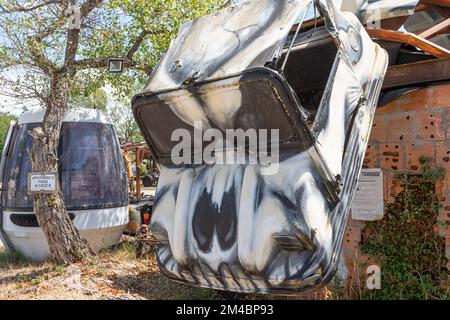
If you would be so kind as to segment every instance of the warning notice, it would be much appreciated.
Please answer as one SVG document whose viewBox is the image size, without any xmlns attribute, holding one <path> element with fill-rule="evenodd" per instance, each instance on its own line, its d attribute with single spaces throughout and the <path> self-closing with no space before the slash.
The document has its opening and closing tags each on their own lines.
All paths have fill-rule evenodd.
<svg viewBox="0 0 450 320">
<path fill-rule="evenodd" d="M 359 178 L 356 192 L 352 206 L 352 217 L 354 220 L 371 221 L 379 220 L 383 218 L 384 212 L 383 176 L 383 174 L 381 169 L 363 169 Z"/>
<path fill-rule="evenodd" d="M 28 173 L 28 193 L 35 194 L 43 194 L 56 193 L 57 189 L 57 173 Z"/>
</svg>

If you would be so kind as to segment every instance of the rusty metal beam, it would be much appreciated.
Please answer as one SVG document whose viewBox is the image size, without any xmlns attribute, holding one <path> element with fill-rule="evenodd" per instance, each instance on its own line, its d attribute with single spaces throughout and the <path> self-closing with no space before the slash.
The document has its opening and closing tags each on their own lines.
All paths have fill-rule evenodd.
<svg viewBox="0 0 450 320">
<path fill-rule="evenodd" d="M 431 82 L 444 81 L 450 81 L 450 58 L 430 60 L 420 62 L 389 67 L 383 84 L 383 89 L 388 89 Z"/>
<path fill-rule="evenodd" d="M 378 29 L 366 28 L 366 30 L 371 37 L 376 39 L 394 42 L 408 44 L 418 48 L 429 54 L 430 54 L 438 58 L 445 58 L 450 57 L 450 51 L 416 35 L 411 33 L 406 32 L 404 33 L 402 32 L 384 29 Z"/>
</svg>

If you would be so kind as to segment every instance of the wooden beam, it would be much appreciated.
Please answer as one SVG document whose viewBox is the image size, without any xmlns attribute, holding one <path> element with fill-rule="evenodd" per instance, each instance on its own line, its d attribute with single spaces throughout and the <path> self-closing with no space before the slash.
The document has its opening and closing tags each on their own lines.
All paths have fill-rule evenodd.
<svg viewBox="0 0 450 320">
<path fill-rule="evenodd" d="M 450 57 L 450 51 L 433 43 L 414 34 L 406 32 L 405 33 L 397 31 L 382 29 L 378 29 L 366 28 L 366 30 L 370 36 L 370 37 L 382 40 L 400 43 L 408 44 L 418 48 L 429 54 L 430 54 L 438 58 L 445 58 Z"/>
<path fill-rule="evenodd" d="M 435 36 L 446 32 L 450 25 L 450 18 L 448 18 L 440 23 L 425 31 L 420 34 L 419 33 L 419 37 L 426 39 L 429 39 Z"/>
<path fill-rule="evenodd" d="M 416 6 L 415 11 L 416 12 L 418 12 L 425 11 L 431 8 L 431 6 L 423 4 L 424 3 L 420 3 Z"/>
<path fill-rule="evenodd" d="M 428 5 L 432 5 L 446 7 L 450 7 L 450 0 L 421 0 L 420 2 L 423 4 Z"/>
<path fill-rule="evenodd" d="M 389 89 L 432 82 L 445 81 L 450 81 L 450 58 L 446 58 L 442 59 L 437 59 L 408 64 L 393 66 L 389 67 L 383 83 L 383 89 Z"/>
<path fill-rule="evenodd" d="M 445 19 L 450 18 L 450 7 L 431 7 L 433 8 Z"/>
</svg>

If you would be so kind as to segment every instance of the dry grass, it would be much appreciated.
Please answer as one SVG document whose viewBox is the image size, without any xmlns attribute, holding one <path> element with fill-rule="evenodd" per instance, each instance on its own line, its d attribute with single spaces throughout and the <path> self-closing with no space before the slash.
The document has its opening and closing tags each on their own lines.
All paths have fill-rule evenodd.
<svg viewBox="0 0 450 320">
<path fill-rule="evenodd" d="M 49 262 L 38 264 L 29 263 L 17 253 L 8 254 L 0 249 L 0 300 L 7 299 L 215 299 L 215 294 L 213 290 L 195 288 L 170 281 L 159 272 L 154 256 L 144 259 L 137 259 L 134 247 L 128 238 L 116 247 L 100 252 L 96 258 L 86 262 L 65 266 L 55 265 Z"/>
<path fill-rule="evenodd" d="M 118 246 L 101 251 L 94 259 L 66 266 L 58 265 L 48 262 L 37 264 L 29 263 L 18 253 L 5 253 L 0 246 L 0 300 L 44 299 L 69 300 L 92 300 L 107 299 L 136 300 L 147 299 L 152 300 L 165 299 L 170 300 L 249 299 L 286 299 L 282 297 L 254 294 L 223 294 L 213 290 L 193 287 L 171 281 L 160 273 L 154 254 L 141 258 L 136 258 L 136 251 L 131 238 L 125 236 Z"/>
</svg>

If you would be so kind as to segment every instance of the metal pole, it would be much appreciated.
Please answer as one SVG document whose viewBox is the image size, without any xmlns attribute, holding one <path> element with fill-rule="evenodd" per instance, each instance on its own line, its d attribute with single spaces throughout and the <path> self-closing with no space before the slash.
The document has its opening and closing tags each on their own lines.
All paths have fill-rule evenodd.
<svg viewBox="0 0 450 320">
<path fill-rule="evenodd" d="M 287 63 L 288 59 L 289 56 L 295 41 L 299 33 L 301 26 L 303 23 L 309 10 L 312 3 L 312 0 L 308 5 L 300 22 L 299 23 L 294 36 L 289 47 L 288 51 L 287 51 L 285 59 L 281 68 L 281 73 L 283 73 Z"/>
</svg>

